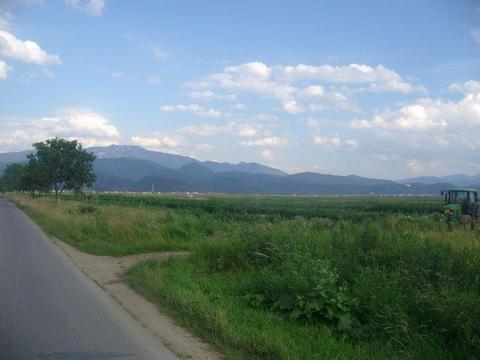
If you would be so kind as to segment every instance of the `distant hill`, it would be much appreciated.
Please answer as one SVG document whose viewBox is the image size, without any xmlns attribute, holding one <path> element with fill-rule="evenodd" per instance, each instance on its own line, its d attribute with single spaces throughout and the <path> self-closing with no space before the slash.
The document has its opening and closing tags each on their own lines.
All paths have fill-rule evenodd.
<svg viewBox="0 0 480 360">
<path fill-rule="evenodd" d="M 146 150 L 138 146 L 120 145 L 113 145 L 106 147 L 92 147 L 87 149 L 97 155 L 98 159 L 115 158 L 132 158 L 146 160 L 154 162 L 168 168 L 174 169 L 178 169 L 188 164 L 193 163 L 201 164 L 208 168 L 214 172 L 242 172 L 255 174 L 278 175 L 286 175 L 283 171 L 260 164 L 256 163 L 247 163 L 243 162 L 236 164 L 225 163 L 210 161 L 202 162 L 196 159 L 180 155 L 166 153 L 162 152 Z"/>
<path fill-rule="evenodd" d="M 6 164 L 13 163 L 22 162 L 27 160 L 26 156 L 34 151 L 32 150 L 28 150 L 30 151 L 13 152 L 9 153 L 0 153 L 0 164 Z"/>
<path fill-rule="evenodd" d="M 92 152 L 100 159 L 123 158 L 132 158 L 151 161 L 168 168 L 177 169 L 191 162 L 198 162 L 194 159 L 189 157 L 179 155 L 160 152 L 147 150 L 139 146 L 121 145 L 112 145 L 105 147 L 92 147 L 87 149 Z"/>
<path fill-rule="evenodd" d="M 463 174 L 457 174 L 440 177 L 434 177 L 430 176 L 418 177 L 401 180 L 400 183 L 417 183 L 428 184 L 447 183 L 451 184 L 455 186 L 476 186 L 480 185 L 480 173 L 471 176 Z"/>
<path fill-rule="evenodd" d="M 243 162 L 235 164 L 206 161 L 202 162 L 192 158 L 179 155 L 147 150 L 137 146 L 125 146 L 114 145 L 106 147 L 95 147 L 88 149 L 98 155 L 93 167 L 98 179 L 93 188 L 100 191 L 132 191 L 145 192 L 153 190 L 160 192 L 207 192 L 248 194 L 351 195 L 437 195 L 444 189 L 465 183 L 473 184 L 476 179 L 480 179 L 480 174 L 476 176 L 456 175 L 441 178 L 427 177 L 408 179 L 401 182 L 363 177 L 353 175 L 343 176 L 306 172 L 288 175 L 280 170 L 256 163 Z M 25 161 L 29 151 L 14 153 L 0 154 L 0 171 L 8 163 Z"/>
<path fill-rule="evenodd" d="M 304 172 L 291 175 L 289 175 L 289 178 L 304 183 L 324 185 L 334 184 L 343 185 L 379 185 L 396 184 L 395 182 L 387 180 L 376 179 L 366 178 L 354 175 L 343 176 L 323 174 L 308 172 Z"/>
<path fill-rule="evenodd" d="M 304 174 L 299 174 L 297 178 L 289 176 L 277 176 L 258 174 L 251 174 L 239 172 L 212 173 L 188 166 L 188 173 L 185 168 L 170 172 L 164 175 L 150 176 L 137 180 L 130 180 L 114 178 L 107 174 L 99 174 L 95 189 L 100 190 L 149 192 L 152 188 L 157 192 L 169 192 L 178 191 L 228 193 L 242 194 L 325 195 L 439 195 L 440 191 L 452 186 L 448 184 L 401 184 L 394 182 L 360 178 L 359 183 L 353 183 L 349 177 L 339 177 L 328 183 L 323 179 L 321 183 L 310 180 L 305 183 L 302 179 Z"/>
<path fill-rule="evenodd" d="M 95 160 L 93 168 L 96 173 L 109 174 L 109 175 L 130 180 L 139 180 L 148 176 L 164 176 L 173 171 L 176 175 L 176 170 L 168 168 L 152 161 L 132 158 L 118 158 L 111 158 L 107 159 L 101 158 Z"/>
<path fill-rule="evenodd" d="M 233 164 L 222 162 L 205 161 L 201 163 L 211 170 L 215 172 L 241 172 L 253 174 L 258 174 L 271 175 L 282 176 L 287 174 L 281 170 L 275 169 L 261 164 L 255 163 L 251 163 L 241 162 L 237 164 Z"/>
</svg>

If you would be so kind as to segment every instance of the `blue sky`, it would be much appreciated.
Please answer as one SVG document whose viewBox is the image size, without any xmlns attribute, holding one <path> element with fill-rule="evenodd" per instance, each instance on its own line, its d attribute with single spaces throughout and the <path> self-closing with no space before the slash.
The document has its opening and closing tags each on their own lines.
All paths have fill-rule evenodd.
<svg viewBox="0 0 480 360">
<path fill-rule="evenodd" d="M 78 139 L 86 145 L 133 144 L 151 149 L 193 156 L 202 159 L 234 162 L 255 161 L 278 167 L 290 172 L 307 171 L 340 174 L 352 174 L 395 179 L 412 176 L 480 172 L 480 4 L 476 1 L 268 1 L 244 1 L 16 0 L 0 0 L 0 152 L 28 149 L 31 143 L 54 136 Z"/>
</svg>

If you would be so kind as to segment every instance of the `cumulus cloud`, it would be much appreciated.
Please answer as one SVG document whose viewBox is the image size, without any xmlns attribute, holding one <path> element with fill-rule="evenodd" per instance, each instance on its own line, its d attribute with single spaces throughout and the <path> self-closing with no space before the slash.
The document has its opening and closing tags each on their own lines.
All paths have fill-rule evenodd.
<svg viewBox="0 0 480 360">
<path fill-rule="evenodd" d="M 12 17 L 11 13 L 7 12 L 3 12 L 5 13 L 0 14 L 0 30 L 10 31 L 9 30 L 12 25 Z"/>
<path fill-rule="evenodd" d="M 62 137 L 71 140 L 75 139 L 79 141 L 86 147 L 97 145 L 105 145 L 116 144 L 120 139 L 120 134 L 116 127 L 105 117 L 88 109 L 80 108 L 64 108 L 59 110 L 50 116 L 32 119 L 1 119 L 2 125 L 2 131 L 0 134 L 0 151 L 24 150 L 30 148 L 33 143 L 54 137 Z"/>
<path fill-rule="evenodd" d="M 180 130 L 183 132 L 189 133 L 200 136 L 212 136 L 220 134 L 232 134 L 237 135 L 243 137 L 252 137 L 256 136 L 263 131 L 263 127 L 259 124 L 231 122 L 225 125 L 199 124 L 201 125 L 189 125 L 185 126 Z"/>
<path fill-rule="evenodd" d="M 480 82 L 478 81 L 470 80 L 464 83 L 454 83 L 452 84 L 448 87 L 450 91 L 453 91 L 463 93 L 468 93 L 472 94 L 480 92 Z"/>
<path fill-rule="evenodd" d="M 240 142 L 240 145 L 247 147 L 262 147 L 279 146 L 284 145 L 288 143 L 287 139 L 275 136 L 273 137 L 267 137 L 259 139 L 253 140 L 244 141 Z"/>
<path fill-rule="evenodd" d="M 236 100 L 237 96 L 234 94 L 218 94 L 210 90 L 202 90 L 200 91 L 193 91 L 188 94 L 191 98 L 195 99 L 199 99 L 207 101 L 216 100 Z"/>
<path fill-rule="evenodd" d="M 477 156 L 480 145 L 479 137 L 480 131 L 480 89 L 476 81 L 468 81 L 462 84 L 452 84 L 451 89 L 461 92 L 461 96 L 455 99 L 435 98 L 422 98 L 410 103 L 402 104 L 393 109 L 387 108 L 374 114 L 370 119 L 358 119 L 348 123 L 352 127 L 358 129 L 358 136 L 364 136 L 370 139 L 369 144 L 374 144 L 377 149 L 400 155 L 398 160 L 407 161 L 415 160 L 421 163 L 421 167 L 414 162 L 404 168 L 410 170 L 439 172 L 438 168 L 433 168 L 430 164 L 434 161 L 445 165 L 443 172 L 449 173 L 461 171 L 466 168 L 471 169 L 468 162 L 478 162 Z"/>
<path fill-rule="evenodd" d="M 28 63 L 33 63 L 38 65 L 61 64 L 60 57 L 54 54 L 50 54 L 45 51 L 36 43 L 29 40 L 24 41 L 17 38 L 7 31 L 0 30 L 0 55 L 22 61 Z"/>
<path fill-rule="evenodd" d="M 237 110 L 242 111 L 246 109 L 246 106 L 244 104 L 240 103 L 237 103 L 231 106 L 231 107 L 233 110 Z"/>
<path fill-rule="evenodd" d="M 463 97 L 457 101 L 427 98 L 422 98 L 411 104 L 403 105 L 394 110 L 386 109 L 382 112 L 377 114 L 370 120 L 361 119 L 352 121 L 351 126 L 358 128 L 368 128 L 382 130 L 420 132 L 434 131 L 438 133 L 447 133 L 456 132 L 462 129 L 480 129 L 480 87 L 478 82 L 470 81 L 463 84 L 453 84 L 451 88 L 463 92 Z"/>
<path fill-rule="evenodd" d="M 131 143 L 151 150 L 162 151 L 170 153 L 182 154 L 194 157 L 196 152 L 201 151 L 208 151 L 213 149 L 214 145 L 207 143 L 195 143 L 181 134 L 177 131 L 172 132 L 162 131 L 156 131 L 147 135 L 142 134 L 138 134 L 130 138 Z"/>
<path fill-rule="evenodd" d="M 91 16 L 102 16 L 105 9 L 105 0 L 65 0 L 66 4 L 76 10 L 84 13 Z"/>
<path fill-rule="evenodd" d="M 178 105 L 164 105 L 160 107 L 160 111 L 165 112 L 187 112 L 197 116 L 217 118 L 221 117 L 221 112 L 217 110 L 213 109 L 208 109 L 200 105 L 196 104 L 191 104 L 185 105 L 182 104 Z"/>
<path fill-rule="evenodd" d="M 334 135 L 333 137 L 323 137 L 319 135 L 315 135 L 313 138 L 313 143 L 317 145 L 322 145 L 334 149 L 342 147 L 356 147 L 358 144 L 357 140 L 353 139 L 344 139 L 338 135 Z"/>
<path fill-rule="evenodd" d="M 12 68 L 7 65 L 4 61 L 0 60 L 0 80 L 3 80 L 7 78 L 8 72 L 12 70 Z"/>
<path fill-rule="evenodd" d="M 131 137 L 132 143 L 149 149 L 156 150 L 163 150 L 176 151 L 182 148 L 190 147 L 190 143 L 183 137 L 179 135 L 171 134 L 160 132 L 154 132 L 152 135 L 148 136 L 139 135 Z"/>
<path fill-rule="evenodd" d="M 425 91 L 424 87 L 412 83 L 404 79 L 396 72 L 381 65 L 374 67 L 366 65 L 353 64 L 335 67 L 330 65 L 315 66 L 311 65 L 283 66 L 284 65 L 270 66 L 260 62 L 251 62 L 233 66 L 225 67 L 222 72 L 211 74 L 197 81 L 187 82 L 185 86 L 196 89 L 193 93 L 198 96 L 202 94 L 206 97 L 214 98 L 215 94 L 211 89 L 215 89 L 240 94 L 255 94 L 280 101 L 284 110 L 288 113 L 296 114 L 308 111 L 313 112 L 335 109 L 358 111 L 356 104 L 347 94 L 360 91 L 409 93 L 417 91 Z M 334 88 L 336 83 L 345 87 L 342 93 Z M 326 88 L 327 84 L 331 88 Z"/>
<path fill-rule="evenodd" d="M 337 66 L 325 65 L 317 66 L 300 64 L 296 66 L 278 66 L 277 70 L 280 77 L 292 82 L 297 81 L 316 80 L 331 83 L 360 84 L 367 84 L 370 91 L 380 91 L 410 93 L 416 91 L 424 91 L 423 87 L 412 84 L 404 79 L 396 72 L 381 65 L 374 67 L 361 64 L 351 64 L 343 66 Z"/>
</svg>

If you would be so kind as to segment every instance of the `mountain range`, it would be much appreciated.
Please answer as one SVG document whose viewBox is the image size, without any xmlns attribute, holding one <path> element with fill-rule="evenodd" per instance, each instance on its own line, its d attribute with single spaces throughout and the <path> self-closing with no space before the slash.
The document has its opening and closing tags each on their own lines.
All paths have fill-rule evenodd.
<svg viewBox="0 0 480 360">
<path fill-rule="evenodd" d="M 426 176 L 422 177 L 418 177 L 401 180 L 400 183 L 418 183 L 429 184 L 444 183 L 448 183 L 452 184 L 456 186 L 462 186 L 466 187 L 471 186 L 478 186 L 480 183 L 480 173 L 471 176 L 463 174 L 456 174 L 440 177 Z"/>
<path fill-rule="evenodd" d="M 387 180 L 368 178 L 353 175 L 343 176 L 305 172 L 294 174 L 289 174 L 277 169 L 253 162 L 233 164 L 224 162 L 203 161 L 180 155 L 148 150 L 137 146 L 112 145 L 107 147 L 94 147 L 87 149 L 96 154 L 97 158 L 94 163 L 94 168 L 97 178 L 94 189 L 101 191 L 130 191 L 183 192 L 204 192 L 250 194 L 288 194 L 309 195 L 318 194 L 341 195 L 364 195 L 368 194 L 383 195 L 438 195 L 441 190 L 455 186 L 471 186 L 480 187 L 480 174 L 474 176 L 456 175 L 445 177 L 422 177 L 402 180 L 398 182 Z M 27 161 L 26 157 L 31 151 L 0 154 L 0 174 L 8 163 Z"/>
</svg>

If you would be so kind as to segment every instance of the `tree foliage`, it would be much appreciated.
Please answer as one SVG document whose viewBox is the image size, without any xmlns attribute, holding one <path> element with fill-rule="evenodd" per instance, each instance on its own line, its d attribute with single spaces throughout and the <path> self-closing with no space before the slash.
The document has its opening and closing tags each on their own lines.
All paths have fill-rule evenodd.
<svg viewBox="0 0 480 360">
<path fill-rule="evenodd" d="M 16 164 L 10 164 L 5 168 L 4 173 L 2 180 L 3 188 L 7 191 L 16 191 L 18 192 L 23 190 L 23 183 L 22 179 L 25 171 L 25 165 L 14 163 Z"/>
<path fill-rule="evenodd" d="M 96 177 L 93 171 L 93 163 L 95 159 L 95 155 L 87 151 L 75 140 L 71 141 L 59 138 L 53 138 L 32 145 L 36 152 L 27 156 L 28 161 L 25 165 L 21 164 L 11 164 L 6 167 L 3 177 L 0 182 L 0 190 L 5 191 L 30 191 L 34 197 L 36 192 L 53 190 L 57 199 L 65 189 L 70 189 L 79 194 L 85 187 L 89 187 L 95 182 Z"/>
</svg>

